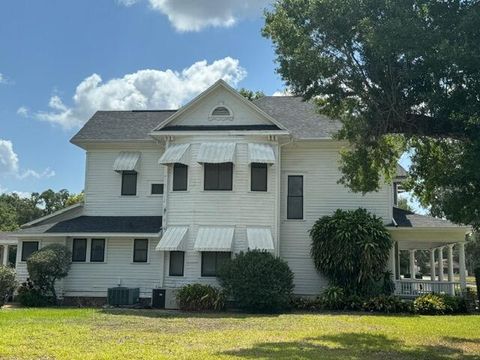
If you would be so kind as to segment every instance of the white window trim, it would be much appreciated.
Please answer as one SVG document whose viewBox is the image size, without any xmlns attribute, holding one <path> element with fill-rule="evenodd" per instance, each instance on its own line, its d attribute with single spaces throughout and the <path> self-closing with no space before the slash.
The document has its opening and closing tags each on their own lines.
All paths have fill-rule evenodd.
<svg viewBox="0 0 480 360">
<path fill-rule="evenodd" d="M 150 248 L 152 243 L 150 238 L 140 237 L 136 238 L 132 238 L 131 241 L 131 250 L 130 254 L 131 264 L 138 265 L 146 265 L 150 264 L 151 256 L 152 249 Z M 135 240 L 138 240 L 147 240 L 147 261 L 145 262 L 135 262 L 134 259 L 134 248 Z"/>
<path fill-rule="evenodd" d="M 86 260 L 84 261 L 72 261 L 72 264 L 106 264 L 108 259 L 108 245 L 109 239 L 105 237 L 77 237 L 73 238 L 72 236 L 71 240 L 71 244 L 69 247 L 70 250 L 73 254 L 73 245 L 74 239 L 87 239 L 86 254 Z M 91 259 L 91 243 L 92 239 L 101 239 L 105 240 L 104 255 L 104 261 L 102 262 L 96 262 L 98 261 L 92 262 Z"/>
<path fill-rule="evenodd" d="M 150 180 L 148 181 L 147 182 L 148 185 L 147 190 L 147 196 L 150 197 L 163 197 L 164 194 L 166 190 L 165 185 L 163 180 Z M 153 194 L 151 193 L 152 185 L 155 184 L 159 184 L 163 185 L 163 194 Z M 188 174 L 187 176 L 187 181 L 188 179 Z M 188 188 L 188 183 L 187 185 L 187 190 Z"/>
<path fill-rule="evenodd" d="M 213 107 L 209 114 L 209 120 L 212 121 L 232 121 L 234 118 L 234 114 L 231 108 L 223 103 L 224 102 L 219 103 Z M 229 111 L 230 115 L 213 115 L 213 113 L 218 107 L 223 107 L 227 109 Z"/>
<path fill-rule="evenodd" d="M 285 187 L 285 191 L 284 196 L 285 196 L 284 211 L 283 221 L 286 222 L 305 222 L 306 220 L 306 215 L 305 217 L 306 211 L 306 199 L 305 195 L 306 191 L 306 173 L 296 172 L 287 172 L 283 174 Z M 302 219 L 289 219 L 288 216 L 288 177 L 290 176 L 302 176 L 303 178 L 303 208 L 302 215 L 303 215 Z"/>
<path fill-rule="evenodd" d="M 21 241 L 21 245 L 20 252 L 18 252 L 18 246 L 17 249 L 17 255 L 19 258 L 19 259 L 18 263 L 22 264 L 26 264 L 27 261 L 23 261 L 22 259 L 23 251 L 23 243 L 26 242 L 38 242 L 38 249 L 37 251 L 41 249 L 43 247 L 42 244 L 42 240 L 30 239 L 26 239 Z"/>
</svg>

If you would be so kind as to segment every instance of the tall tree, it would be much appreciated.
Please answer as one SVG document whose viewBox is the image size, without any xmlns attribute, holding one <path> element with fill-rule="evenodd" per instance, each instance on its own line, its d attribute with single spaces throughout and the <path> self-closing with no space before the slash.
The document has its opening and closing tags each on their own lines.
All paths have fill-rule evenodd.
<svg viewBox="0 0 480 360">
<path fill-rule="evenodd" d="M 337 135 L 338 139 L 348 140 L 351 146 L 342 153 L 341 182 L 357 192 L 377 191 L 383 179 L 392 180 L 399 156 L 407 150 L 412 154 L 407 190 L 412 190 L 423 206 L 430 206 L 432 214 L 480 228 L 480 119 L 480 0 L 278 0 L 267 14 L 263 33 L 273 41 L 277 56 L 278 72 L 293 91 L 307 99 L 315 99 L 321 112 L 342 122 L 344 127 Z"/>
<path fill-rule="evenodd" d="M 244 88 L 242 88 L 238 90 L 239 93 L 246 98 L 251 101 L 264 97 L 266 95 L 261 91 L 254 91 Z"/>
</svg>

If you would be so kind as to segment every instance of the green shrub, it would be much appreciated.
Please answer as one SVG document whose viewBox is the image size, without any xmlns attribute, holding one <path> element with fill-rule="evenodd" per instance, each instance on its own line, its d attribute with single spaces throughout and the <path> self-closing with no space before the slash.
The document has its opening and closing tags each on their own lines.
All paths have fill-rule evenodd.
<svg viewBox="0 0 480 360">
<path fill-rule="evenodd" d="M 344 309 L 350 311 L 359 311 L 363 310 L 363 306 L 365 301 L 361 296 L 355 295 L 351 295 L 347 297 L 346 296 L 344 303 Z"/>
<path fill-rule="evenodd" d="M 370 298 L 364 302 L 363 307 L 364 310 L 370 312 L 393 313 L 397 313 L 410 312 L 411 308 L 409 304 L 396 296 L 390 295 L 380 295 L 375 297 Z"/>
<path fill-rule="evenodd" d="M 224 263 L 219 272 L 219 280 L 229 295 L 233 297 L 238 307 L 243 310 L 254 312 L 276 312 L 289 308 L 293 292 L 293 274 L 285 261 L 275 256 L 268 252 L 256 251 L 249 251 L 247 252 L 238 254 L 235 258 Z"/>
<path fill-rule="evenodd" d="M 345 306 L 346 297 L 343 288 L 336 286 L 331 286 L 326 288 L 319 297 L 319 301 L 324 309 L 333 310 L 343 310 Z"/>
<path fill-rule="evenodd" d="M 378 282 L 386 267 L 392 243 L 390 234 L 383 224 L 382 219 L 370 214 L 366 209 L 360 209 L 347 211 L 339 209 L 331 216 L 325 216 L 316 221 L 310 232 L 312 243 L 311 252 L 316 268 L 326 276 L 333 285 L 342 287 L 346 292 L 362 295 L 371 295 L 372 284 Z"/>
<path fill-rule="evenodd" d="M 445 306 L 445 313 L 448 314 L 456 314 L 467 313 L 467 303 L 464 297 L 460 296 L 440 295 L 443 299 Z"/>
<path fill-rule="evenodd" d="M 292 307 L 297 310 L 308 311 L 318 311 L 322 309 L 322 305 L 318 298 L 319 297 L 315 298 L 294 297 L 291 302 L 291 307 Z"/>
<path fill-rule="evenodd" d="M 415 312 L 419 314 L 440 315 L 444 314 L 447 310 L 445 302 L 443 296 L 435 294 L 427 294 L 416 298 L 414 301 L 414 308 Z"/>
<path fill-rule="evenodd" d="M 189 284 L 179 289 L 176 296 L 179 303 L 180 309 L 188 311 L 223 310 L 225 306 L 226 298 L 224 291 L 211 285 L 197 284 Z"/>
<path fill-rule="evenodd" d="M 41 288 L 33 283 L 29 278 L 27 281 L 21 284 L 21 285 L 18 289 L 18 293 L 16 299 L 21 305 L 28 307 L 41 307 L 50 306 L 55 304 L 56 300 L 51 296 L 46 295 L 46 290 Z"/>
<path fill-rule="evenodd" d="M 57 299 L 55 288 L 55 284 L 56 280 L 66 277 L 70 268 L 71 262 L 71 253 L 66 246 L 59 244 L 51 244 L 37 251 L 30 256 L 27 261 L 27 267 L 30 279 L 36 290 L 40 291 L 45 298 L 50 298 Z"/>
<path fill-rule="evenodd" d="M 475 278 L 476 280 L 476 284 L 478 300 L 480 303 L 480 267 L 478 267 L 474 269 Z"/>
<path fill-rule="evenodd" d="M 0 306 L 1 308 L 12 294 L 17 286 L 17 282 L 15 276 L 15 272 L 12 268 L 4 266 L 0 266 Z"/>
</svg>

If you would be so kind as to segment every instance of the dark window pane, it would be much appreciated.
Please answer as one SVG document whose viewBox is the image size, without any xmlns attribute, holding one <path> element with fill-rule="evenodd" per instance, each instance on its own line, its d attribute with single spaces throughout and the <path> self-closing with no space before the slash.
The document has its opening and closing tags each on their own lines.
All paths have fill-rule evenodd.
<svg viewBox="0 0 480 360">
<path fill-rule="evenodd" d="M 219 164 L 205 163 L 204 166 L 205 177 L 204 180 L 204 190 L 232 190 L 233 167 L 233 163 L 217 163 Z"/>
<path fill-rule="evenodd" d="M 105 248 L 105 239 L 92 239 L 91 242 L 91 249 L 90 262 L 104 262 Z"/>
<path fill-rule="evenodd" d="M 251 166 L 251 191 L 267 191 L 267 164 L 256 163 L 252 163 Z"/>
<path fill-rule="evenodd" d="M 288 185 L 287 208 L 287 219 L 303 219 L 303 176 L 288 176 Z"/>
<path fill-rule="evenodd" d="M 33 253 L 37 251 L 39 246 L 39 242 L 37 241 L 24 241 L 22 245 L 22 250 L 21 261 L 26 261 L 30 256 Z"/>
<path fill-rule="evenodd" d="M 162 184 L 151 184 L 151 193 L 152 195 L 156 195 L 163 194 L 164 192 L 164 185 Z"/>
<path fill-rule="evenodd" d="M 121 195 L 136 195 L 137 181 L 137 172 L 125 171 L 123 172 L 122 173 L 122 184 Z"/>
<path fill-rule="evenodd" d="M 186 191 L 187 189 L 188 177 L 188 168 L 187 166 L 183 164 L 175 163 L 173 169 L 173 191 Z"/>
<path fill-rule="evenodd" d="M 8 265 L 12 267 L 16 267 L 17 245 L 9 245 L 8 250 Z"/>
<path fill-rule="evenodd" d="M 184 274 L 184 252 L 182 251 L 171 251 L 170 253 L 169 270 L 169 276 L 183 276 Z"/>
<path fill-rule="evenodd" d="M 87 239 L 73 239 L 72 256 L 72 261 L 77 262 L 85 262 L 86 260 L 87 244 Z"/>
<path fill-rule="evenodd" d="M 134 242 L 134 252 L 133 261 L 136 262 L 147 262 L 148 256 L 148 240 L 146 239 L 135 239 Z"/>
<path fill-rule="evenodd" d="M 202 252 L 201 276 L 208 277 L 212 277 L 217 276 L 218 271 L 222 264 L 227 260 L 231 258 L 230 252 Z"/>
<path fill-rule="evenodd" d="M 201 277 L 202 276 L 216 276 L 216 253 L 214 252 L 202 252 Z"/>
</svg>

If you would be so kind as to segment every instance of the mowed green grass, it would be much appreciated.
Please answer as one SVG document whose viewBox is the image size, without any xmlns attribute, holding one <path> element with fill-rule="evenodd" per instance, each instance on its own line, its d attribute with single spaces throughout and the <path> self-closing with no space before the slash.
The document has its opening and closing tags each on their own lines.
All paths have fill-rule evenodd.
<svg viewBox="0 0 480 360">
<path fill-rule="evenodd" d="M 363 314 L 296 314 L 272 315 L 171 313 L 149 310 L 126 310 L 70 309 L 0 309 L 0 359 L 167 359 L 211 359 L 215 358 L 234 359 L 380 359 L 384 360 L 405 359 L 480 359 L 480 316 L 386 316 Z"/>
</svg>

